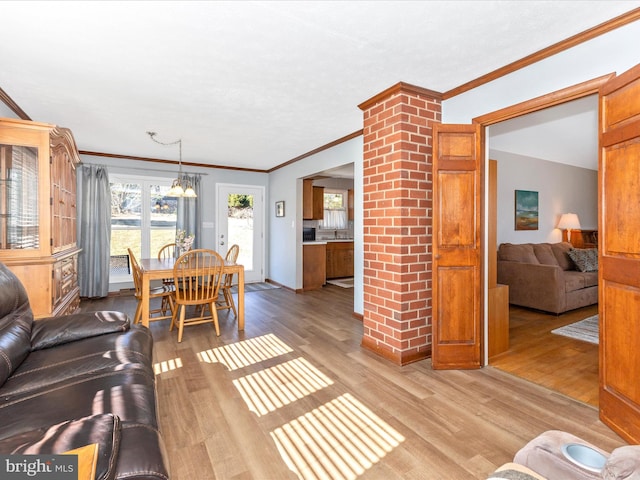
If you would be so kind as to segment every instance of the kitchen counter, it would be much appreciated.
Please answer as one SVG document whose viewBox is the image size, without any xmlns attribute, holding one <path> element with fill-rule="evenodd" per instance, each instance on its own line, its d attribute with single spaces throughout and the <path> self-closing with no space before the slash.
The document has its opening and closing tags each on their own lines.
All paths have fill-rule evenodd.
<svg viewBox="0 0 640 480">
<path fill-rule="evenodd" d="M 354 239 L 350 238 L 352 239 L 328 239 L 312 241 L 303 241 L 303 245 L 323 244 L 341 242 L 349 243 L 353 243 Z"/>
</svg>

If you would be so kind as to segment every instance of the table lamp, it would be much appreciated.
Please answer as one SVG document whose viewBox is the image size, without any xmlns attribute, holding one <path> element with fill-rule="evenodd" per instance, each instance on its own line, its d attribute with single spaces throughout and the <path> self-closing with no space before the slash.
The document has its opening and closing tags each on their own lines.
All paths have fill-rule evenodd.
<svg viewBox="0 0 640 480">
<path fill-rule="evenodd" d="M 562 239 L 563 242 L 570 242 L 571 230 L 581 228 L 578 216 L 574 213 L 566 213 L 562 214 L 559 222 L 557 228 L 563 230 Z"/>
</svg>

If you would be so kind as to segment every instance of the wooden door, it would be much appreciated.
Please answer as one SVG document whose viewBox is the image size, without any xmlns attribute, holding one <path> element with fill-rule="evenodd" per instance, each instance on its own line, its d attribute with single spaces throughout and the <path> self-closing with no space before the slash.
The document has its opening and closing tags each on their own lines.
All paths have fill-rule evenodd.
<svg viewBox="0 0 640 480">
<path fill-rule="evenodd" d="M 469 125 L 453 125 L 439 124 L 434 127 L 433 192 L 433 296 L 432 363 L 434 369 L 459 368 L 477 368 L 481 367 L 482 349 L 483 278 L 482 265 L 482 214 L 483 210 L 482 191 L 482 132 L 479 124 Z"/>
<path fill-rule="evenodd" d="M 601 420 L 631 443 L 640 443 L 640 65 L 602 85 L 600 92 L 599 224 L 600 393 L 599 404 Z"/>
</svg>

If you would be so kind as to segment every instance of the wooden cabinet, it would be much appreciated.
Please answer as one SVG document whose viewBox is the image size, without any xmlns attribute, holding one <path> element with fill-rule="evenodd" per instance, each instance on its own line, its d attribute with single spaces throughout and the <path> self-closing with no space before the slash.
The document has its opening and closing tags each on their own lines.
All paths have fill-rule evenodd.
<svg viewBox="0 0 640 480">
<path fill-rule="evenodd" d="M 303 247 L 303 290 L 311 290 L 321 288 L 326 282 L 326 244 L 305 244 Z"/>
<path fill-rule="evenodd" d="M 353 242 L 328 242 L 326 250 L 326 279 L 352 277 L 354 273 L 354 253 Z"/>
<path fill-rule="evenodd" d="M 574 248 L 598 248 L 598 230 L 575 229 L 570 231 L 570 242 Z"/>
<path fill-rule="evenodd" d="M 496 284 L 496 286 L 488 289 L 488 354 L 489 358 L 505 352 L 509 349 L 509 289 L 508 285 Z"/>
<path fill-rule="evenodd" d="M 324 216 L 324 187 L 314 186 L 312 179 L 305 179 L 303 182 L 303 220 L 321 220 Z"/>
<path fill-rule="evenodd" d="M 354 218 L 354 190 L 349 188 L 348 193 L 348 220 L 353 222 Z"/>
<path fill-rule="evenodd" d="M 43 123 L 11 119 L 0 119 L 0 260 L 12 270 L 25 286 L 35 318 L 71 313 L 79 306 L 79 295 L 77 265 L 78 248 L 76 238 L 76 166 L 80 160 L 74 140 L 70 130 Z"/>
</svg>

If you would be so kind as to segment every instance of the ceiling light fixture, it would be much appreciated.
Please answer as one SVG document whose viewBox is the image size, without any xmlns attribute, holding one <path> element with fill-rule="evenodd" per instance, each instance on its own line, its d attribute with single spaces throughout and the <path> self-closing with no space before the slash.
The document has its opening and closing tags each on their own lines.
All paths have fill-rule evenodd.
<svg viewBox="0 0 640 480">
<path fill-rule="evenodd" d="M 182 170 L 182 139 L 172 142 L 165 143 L 159 141 L 155 138 L 156 132 L 147 131 L 147 132 L 153 142 L 166 146 L 178 144 L 179 146 L 179 168 L 178 177 L 174 180 L 170 189 L 165 195 L 168 197 L 181 197 L 194 198 L 198 196 L 189 182 L 184 182 Z"/>
</svg>

